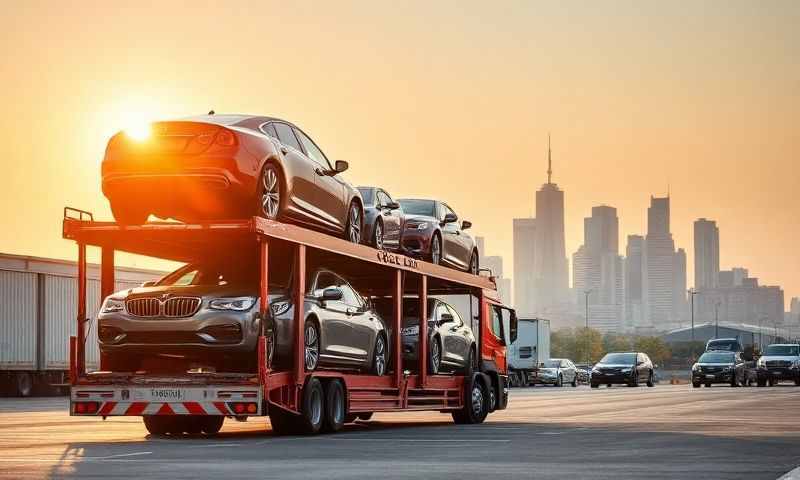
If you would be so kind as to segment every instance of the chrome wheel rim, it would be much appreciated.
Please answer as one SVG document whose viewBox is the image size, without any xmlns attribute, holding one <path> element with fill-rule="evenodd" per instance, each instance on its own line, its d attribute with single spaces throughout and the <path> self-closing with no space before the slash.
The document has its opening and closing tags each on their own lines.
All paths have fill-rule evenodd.
<svg viewBox="0 0 800 480">
<path fill-rule="evenodd" d="M 439 365 L 440 359 L 440 351 L 438 342 L 434 340 L 431 346 L 431 368 L 434 373 L 438 372 Z"/>
<path fill-rule="evenodd" d="M 375 247 L 378 249 L 383 249 L 383 235 L 382 226 L 380 222 L 377 222 L 375 228 Z"/>
<path fill-rule="evenodd" d="M 385 348 L 383 337 L 379 336 L 376 343 L 374 359 L 375 373 L 379 376 L 384 375 L 386 367 Z"/>
<path fill-rule="evenodd" d="M 433 264 L 439 264 L 441 255 L 441 250 L 440 243 L 438 237 L 434 237 L 431 247 L 431 259 Z"/>
<path fill-rule="evenodd" d="M 350 241 L 354 243 L 360 243 L 361 237 L 360 229 L 361 231 L 360 212 L 358 205 L 353 204 L 350 210 L 348 226 L 348 236 Z"/>
<path fill-rule="evenodd" d="M 483 401 L 484 403 L 483 392 L 479 385 L 475 385 L 472 389 L 471 401 L 473 413 L 476 417 L 480 416 L 483 410 Z"/>
<path fill-rule="evenodd" d="M 278 214 L 280 199 L 280 189 L 278 181 L 278 176 L 273 168 L 266 168 L 262 177 L 262 194 L 261 199 L 262 213 L 269 219 L 276 219 Z"/>
<path fill-rule="evenodd" d="M 344 415 L 343 398 L 341 394 L 336 396 L 333 409 L 334 407 L 333 415 L 335 423 L 343 423 L 344 419 Z"/>
<path fill-rule="evenodd" d="M 305 335 L 305 365 L 307 370 L 313 370 L 316 368 L 319 356 L 319 350 L 317 330 L 313 324 L 309 324 L 306 328 Z"/>
<path fill-rule="evenodd" d="M 315 389 L 312 393 L 310 401 L 311 405 L 309 419 L 313 425 L 319 424 L 321 420 L 322 414 L 322 395 L 319 389 Z"/>
</svg>

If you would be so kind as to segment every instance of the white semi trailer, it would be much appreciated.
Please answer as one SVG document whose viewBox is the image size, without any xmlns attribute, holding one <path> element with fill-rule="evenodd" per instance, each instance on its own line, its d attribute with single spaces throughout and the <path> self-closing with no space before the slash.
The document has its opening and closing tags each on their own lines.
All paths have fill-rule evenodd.
<svg viewBox="0 0 800 480">
<path fill-rule="evenodd" d="M 532 379 L 539 365 L 550 358 L 550 321 L 546 319 L 535 318 L 525 319 L 521 317 L 518 321 L 518 335 L 516 341 L 509 346 L 508 356 L 509 374 L 509 382 L 512 387 L 528 386 Z"/>
</svg>

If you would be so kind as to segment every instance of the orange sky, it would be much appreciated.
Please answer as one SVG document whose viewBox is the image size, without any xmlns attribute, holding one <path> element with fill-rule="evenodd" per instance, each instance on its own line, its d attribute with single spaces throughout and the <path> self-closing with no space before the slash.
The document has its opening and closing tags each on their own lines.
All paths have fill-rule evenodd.
<svg viewBox="0 0 800 480">
<path fill-rule="evenodd" d="M 644 232 L 649 194 L 672 193 L 672 228 L 678 245 L 687 249 L 692 285 L 692 221 L 701 216 L 719 221 L 723 268 L 744 265 L 765 284 L 782 284 L 788 298 L 800 295 L 800 200 L 798 194 L 800 83 L 800 2 L 622 2 L 303 2 L 258 2 L 16 2 L 5 5 L 0 33 L 0 146 L 6 182 L 0 194 L 0 252 L 72 258 L 75 247 L 60 238 L 61 206 L 71 204 L 110 218 L 108 205 L 100 191 L 99 166 L 108 137 L 134 119 L 170 118 L 208 111 L 260 113 L 285 117 L 304 127 L 331 157 L 350 160 L 352 182 L 384 186 L 395 195 L 437 196 L 448 201 L 487 238 L 488 254 L 502 254 L 511 268 L 511 219 L 532 213 L 534 192 L 545 181 L 547 131 L 553 134 L 554 179 L 566 192 L 567 251 L 571 255 L 582 241 L 582 218 L 601 202 L 619 208 L 621 235 Z"/>
</svg>

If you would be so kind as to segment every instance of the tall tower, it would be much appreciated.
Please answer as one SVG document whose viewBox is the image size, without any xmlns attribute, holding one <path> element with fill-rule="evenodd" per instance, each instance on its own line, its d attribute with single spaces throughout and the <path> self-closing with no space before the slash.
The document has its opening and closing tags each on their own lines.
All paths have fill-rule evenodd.
<svg viewBox="0 0 800 480">
<path fill-rule="evenodd" d="M 567 301 L 568 283 L 568 263 L 565 251 L 564 206 L 564 194 L 552 180 L 552 160 L 550 143 L 548 138 L 548 181 L 536 194 L 536 221 L 534 253 L 534 305 L 536 313 L 544 313 L 550 308 L 563 303 Z"/>
<path fill-rule="evenodd" d="M 670 229 L 670 197 L 661 198 L 651 197 L 651 205 L 648 209 L 648 229 L 644 244 L 643 269 L 643 289 L 644 315 L 651 327 L 662 329 L 677 326 L 684 313 L 685 292 L 676 290 L 685 288 L 686 283 L 685 252 L 681 251 L 676 252 L 673 238 Z"/>
<path fill-rule="evenodd" d="M 694 288 L 703 289 L 715 288 L 719 286 L 720 259 L 719 258 L 719 231 L 715 222 L 704 218 L 694 221 L 694 255 L 695 275 Z"/>
<path fill-rule="evenodd" d="M 534 303 L 534 263 L 536 220 L 532 218 L 515 218 L 513 223 L 513 301 L 518 314 L 522 317 L 533 316 L 535 312 Z"/>
</svg>

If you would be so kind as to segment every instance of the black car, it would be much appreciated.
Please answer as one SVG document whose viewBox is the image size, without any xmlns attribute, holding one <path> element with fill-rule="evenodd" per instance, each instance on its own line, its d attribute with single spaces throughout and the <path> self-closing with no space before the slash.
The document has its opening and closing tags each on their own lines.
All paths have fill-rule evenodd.
<svg viewBox="0 0 800 480">
<path fill-rule="evenodd" d="M 692 367 L 692 384 L 694 388 L 698 388 L 702 385 L 709 387 L 713 384 L 727 384 L 732 387 L 749 385 L 752 380 L 752 374 L 750 373 L 745 361 L 739 352 L 716 350 L 711 350 L 702 354 L 698 360 Z"/>
<path fill-rule="evenodd" d="M 389 194 L 384 189 L 377 187 L 363 187 L 358 187 L 364 203 L 364 237 L 368 243 L 376 248 L 394 251 L 399 251 L 401 246 L 401 235 L 405 220 L 404 214 L 399 203 L 395 202 Z"/>
<path fill-rule="evenodd" d="M 616 384 L 624 384 L 634 388 L 644 382 L 649 387 L 653 387 L 655 383 L 654 367 L 647 354 L 640 352 L 616 352 L 607 354 L 592 368 L 590 383 L 592 388 L 596 388 L 602 384 L 609 386 Z"/>
<path fill-rule="evenodd" d="M 470 326 L 464 323 L 461 317 L 452 306 L 438 299 L 429 298 L 427 307 L 428 321 L 428 372 L 432 373 L 468 371 L 477 369 L 478 357 L 475 337 Z M 401 333 L 404 362 L 411 366 L 417 364 L 419 325 L 419 299 L 407 298 L 403 302 L 403 316 Z M 386 318 L 391 318 L 391 299 L 375 299 L 376 310 Z"/>
</svg>

